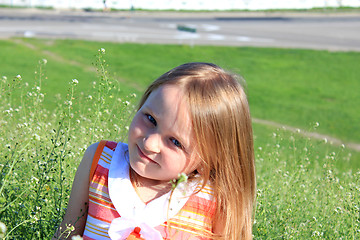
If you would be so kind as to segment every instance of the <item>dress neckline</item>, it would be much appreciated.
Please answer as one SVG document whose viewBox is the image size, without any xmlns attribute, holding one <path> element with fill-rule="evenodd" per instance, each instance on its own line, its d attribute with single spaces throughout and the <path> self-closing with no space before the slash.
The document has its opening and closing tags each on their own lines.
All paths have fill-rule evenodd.
<svg viewBox="0 0 360 240">
<path fill-rule="evenodd" d="M 190 183 L 182 182 L 172 191 L 166 193 L 159 197 L 154 199 L 146 204 L 141 200 L 133 186 L 130 179 L 130 165 L 128 159 L 129 159 L 128 148 L 127 144 L 119 143 L 117 146 L 113 155 L 109 169 L 108 182 L 108 187 L 110 198 L 115 208 L 121 217 L 124 217 L 128 219 L 132 219 L 136 222 L 145 223 L 153 227 L 157 226 L 165 222 L 170 218 L 176 215 L 186 203 L 189 198 L 194 192 L 198 184 L 196 180 Z"/>
</svg>

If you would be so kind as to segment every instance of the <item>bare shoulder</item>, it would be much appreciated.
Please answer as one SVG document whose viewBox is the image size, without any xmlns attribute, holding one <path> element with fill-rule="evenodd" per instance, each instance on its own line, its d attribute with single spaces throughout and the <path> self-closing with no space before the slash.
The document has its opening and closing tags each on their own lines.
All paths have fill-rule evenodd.
<svg viewBox="0 0 360 240">
<path fill-rule="evenodd" d="M 70 239 L 74 235 L 82 235 L 84 230 L 87 216 L 87 212 L 89 197 L 89 179 L 90 171 L 93 159 L 97 149 L 99 143 L 95 143 L 90 145 L 85 152 L 76 172 L 71 191 L 69 202 L 67 206 L 67 210 L 64 217 L 62 222 L 54 236 L 53 239 Z M 69 226 L 74 226 L 74 231 L 70 235 L 64 234 L 67 230 Z"/>
<path fill-rule="evenodd" d="M 93 159 L 97 149 L 99 143 L 93 143 L 95 144 L 91 144 L 86 150 L 81 161 L 79 166 L 78 167 L 74 181 L 74 183 L 78 184 L 80 182 L 84 182 L 88 180 Z"/>
<path fill-rule="evenodd" d="M 99 144 L 99 142 L 91 144 L 88 148 L 87 148 L 85 152 L 82 160 L 80 164 L 79 169 L 84 170 L 85 173 L 87 169 L 89 171 L 90 171 L 91 165 L 98 146 Z"/>
<path fill-rule="evenodd" d="M 86 150 L 84 156 L 88 154 L 89 155 L 92 157 L 93 157 L 99 144 L 99 142 L 95 143 L 94 143 L 89 146 Z"/>
</svg>

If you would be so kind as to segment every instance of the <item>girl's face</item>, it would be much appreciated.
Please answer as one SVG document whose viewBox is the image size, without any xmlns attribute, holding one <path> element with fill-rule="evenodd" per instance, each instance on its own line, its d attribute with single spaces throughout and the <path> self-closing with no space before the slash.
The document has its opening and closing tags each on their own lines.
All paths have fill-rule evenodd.
<svg viewBox="0 0 360 240">
<path fill-rule="evenodd" d="M 182 102 L 183 95 L 180 87 L 172 85 L 164 85 L 153 91 L 139 111 L 135 115 L 130 127 L 128 139 L 130 163 L 133 170 L 142 177 L 153 180 L 167 181 L 177 178 L 179 173 L 189 173 L 195 170 L 198 161 L 191 157 L 194 151 L 194 145 L 192 127 L 191 121 L 186 103 Z"/>
</svg>

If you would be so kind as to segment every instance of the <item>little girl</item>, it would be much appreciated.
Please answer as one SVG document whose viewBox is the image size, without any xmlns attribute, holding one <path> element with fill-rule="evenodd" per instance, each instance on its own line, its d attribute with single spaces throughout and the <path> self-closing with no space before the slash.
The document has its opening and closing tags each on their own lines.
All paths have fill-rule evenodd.
<svg viewBox="0 0 360 240">
<path fill-rule="evenodd" d="M 162 75 L 149 86 L 140 101 L 139 108 L 130 125 L 127 144 L 103 141 L 90 146 L 86 152 L 76 174 L 67 210 L 62 223 L 57 232 L 57 237 L 70 224 L 76 228 L 70 235 L 82 235 L 84 239 L 144 239 L 148 240 L 179 239 L 226 239 L 235 240 L 252 238 L 252 221 L 256 187 L 252 129 L 249 108 L 245 93 L 236 76 L 228 73 L 216 65 L 208 63 L 188 63 L 177 67 Z"/>
</svg>

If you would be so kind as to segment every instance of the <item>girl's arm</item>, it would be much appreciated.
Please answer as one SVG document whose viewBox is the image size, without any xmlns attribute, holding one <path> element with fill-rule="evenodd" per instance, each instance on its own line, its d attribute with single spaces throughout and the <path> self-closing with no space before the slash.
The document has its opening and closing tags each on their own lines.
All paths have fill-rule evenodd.
<svg viewBox="0 0 360 240">
<path fill-rule="evenodd" d="M 88 202 L 89 190 L 89 176 L 92 163 L 98 144 L 99 143 L 95 143 L 88 147 L 78 168 L 75 177 L 72 187 L 71 193 L 69 201 L 65 215 L 61 224 L 52 239 L 65 239 L 68 234 L 68 231 L 66 231 L 69 225 L 76 227 L 67 238 L 71 239 L 71 236 L 82 235 L 84 231 L 87 215 Z"/>
</svg>

